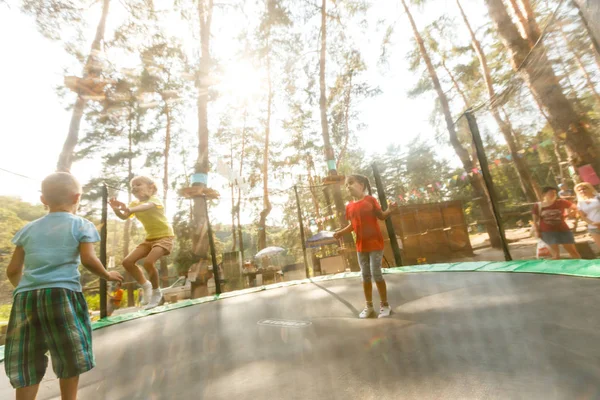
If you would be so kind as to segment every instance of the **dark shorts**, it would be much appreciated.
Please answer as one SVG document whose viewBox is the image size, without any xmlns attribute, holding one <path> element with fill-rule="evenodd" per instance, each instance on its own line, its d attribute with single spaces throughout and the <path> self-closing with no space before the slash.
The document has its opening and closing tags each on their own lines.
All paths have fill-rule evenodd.
<svg viewBox="0 0 600 400">
<path fill-rule="evenodd" d="M 50 353 L 53 369 L 58 378 L 64 379 L 74 377 L 92 369 L 95 365 L 92 347 L 92 330 L 86 302 L 82 293 L 60 288 L 52 288 L 21 292 L 15 296 L 8 325 L 5 350 L 5 370 L 13 388 L 20 388 L 37 384 L 41 382 L 47 368 L 48 360 L 46 353 Z"/>
<path fill-rule="evenodd" d="M 549 245 L 562 244 L 575 244 L 574 234 L 570 231 L 563 231 L 561 232 L 541 232 L 542 239 L 545 243 Z"/>
</svg>

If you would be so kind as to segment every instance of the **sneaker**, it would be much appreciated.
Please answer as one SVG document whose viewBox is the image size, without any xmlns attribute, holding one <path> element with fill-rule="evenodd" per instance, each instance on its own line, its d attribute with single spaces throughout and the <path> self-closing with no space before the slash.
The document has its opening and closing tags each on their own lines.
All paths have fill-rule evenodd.
<svg viewBox="0 0 600 400">
<path fill-rule="evenodd" d="M 375 312 L 373 308 L 374 307 L 365 307 L 365 309 L 359 314 L 359 318 L 363 319 L 368 318 L 374 317 L 375 316 Z"/>
<path fill-rule="evenodd" d="M 152 291 L 152 295 L 150 301 L 144 308 L 144 310 L 149 310 L 161 305 L 164 303 L 164 299 L 160 289 L 157 289 Z"/>
<path fill-rule="evenodd" d="M 152 296 L 153 292 L 152 284 L 148 281 L 146 281 L 146 283 L 142 285 L 142 298 L 139 305 L 143 306 L 148 305 Z"/>
<path fill-rule="evenodd" d="M 381 306 L 380 311 L 378 318 L 382 318 L 389 317 L 391 313 L 391 308 L 388 304 L 387 306 Z"/>
</svg>

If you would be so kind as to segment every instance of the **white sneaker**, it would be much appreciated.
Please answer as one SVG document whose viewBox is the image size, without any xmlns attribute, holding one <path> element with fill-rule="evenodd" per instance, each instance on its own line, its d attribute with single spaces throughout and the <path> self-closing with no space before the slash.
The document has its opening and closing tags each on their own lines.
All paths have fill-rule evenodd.
<svg viewBox="0 0 600 400">
<path fill-rule="evenodd" d="M 374 317 L 375 316 L 375 312 L 373 308 L 374 307 L 365 307 L 365 309 L 359 314 L 359 318 L 363 319 L 368 318 Z"/>
<path fill-rule="evenodd" d="M 164 299 L 160 289 L 157 289 L 152 291 L 152 295 L 150 301 L 144 308 L 144 310 L 149 310 L 156 307 L 161 305 L 164 303 Z"/>
<path fill-rule="evenodd" d="M 378 314 L 378 318 L 382 318 L 389 317 L 391 313 L 391 308 L 388 304 L 387 306 L 381 306 L 379 316 Z"/>
<path fill-rule="evenodd" d="M 146 281 L 146 283 L 142 285 L 142 292 L 143 290 L 142 296 L 142 300 L 140 301 L 140 305 L 143 306 L 149 304 L 153 291 L 152 284 L 148 281 Z"/>
</svg>

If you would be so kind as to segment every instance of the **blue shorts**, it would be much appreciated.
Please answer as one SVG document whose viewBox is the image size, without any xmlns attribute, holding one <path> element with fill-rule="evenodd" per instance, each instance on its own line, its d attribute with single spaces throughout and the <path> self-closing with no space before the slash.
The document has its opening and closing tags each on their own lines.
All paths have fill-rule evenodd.
<svg viewBox="0 0 600 400">
<path fill-rule="evenodd" d="M 358 259 L 361 270 L 363 282 L 372 282 L 372 280 L 379 282 L 384 280 L 381 269 L 382 262 L 384 250 L 379 251 L 365 252 L 358 252 Z"/>
<path fill-rule="evenodd" d="M 575 244 L 574 234 L 570 231 L 561 231 L 559 232 L 541 232 L 542 239 L 545 243 L 549 245 L 568 244 Z"/>
</svg>

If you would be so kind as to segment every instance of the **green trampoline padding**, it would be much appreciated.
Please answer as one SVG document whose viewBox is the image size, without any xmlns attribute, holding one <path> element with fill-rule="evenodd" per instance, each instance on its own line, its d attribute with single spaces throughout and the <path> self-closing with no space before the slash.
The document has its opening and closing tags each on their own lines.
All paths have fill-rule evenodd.
<svg viewBox="0 0 600 400">
<path fill-rule="evenodd" d="M 425 272 L 515 272 L 553 274 L 595 278 L 600 277 L 600 260 L 521 260 L 506 262 L 466 262 L 434 264 L 388 268 L 383 270 L 384 274 L 395 274 Z M 108 317 L 92 323 L 92 330 L 99 329 L 124 322 L 189 306 L 271 289 L 280 288 L 313 282 L 319 282 L 354 277 L 360 277 L 360 272 L 347 272 L 331 275 L 323 276 L 307 279 L 279 283 L 253 288 L 224 293 L 218 296 L 217 295 L 181 301 L 173 304 L 169 304 L 147 311 L 141 310 L 137 312 Z M 4 346 L 0 346 L 0 362 L 4 360 Z"/>
</svg>

